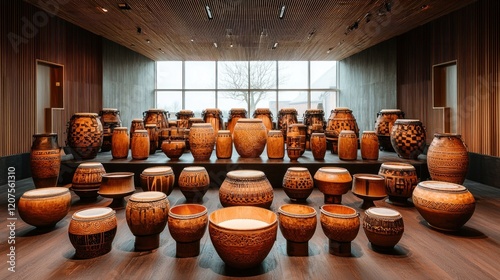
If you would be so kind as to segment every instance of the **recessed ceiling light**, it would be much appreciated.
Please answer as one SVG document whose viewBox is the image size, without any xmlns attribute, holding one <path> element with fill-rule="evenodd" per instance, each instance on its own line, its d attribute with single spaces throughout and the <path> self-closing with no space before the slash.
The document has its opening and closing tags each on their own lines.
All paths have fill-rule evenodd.
<svg viewBox="0 0 500 280">
<path fill-rule="evenodd" d="M 146 39 L 146 41 L 148 44 L 152 42 L 148 39 Z"/>
<path fill-rule="evenodd" d="M 282 5 L 280 9 L 279 15 L 279 19 L 283 19 L 285 14 L 286 6 L 284 5 Z"/>
<path fill-rule="evenodd" d="M 131 7 L 126 3 L 119 3 L 117 4 L 120 9 L 125 10 L 131 10 Z"/>
<path fill-rule="evenodd" d="M 212 20 L 213 18 L 211 10 L 209 6 L 207 5 L 206 4 L 205 9 L 206 13 L 209 20 Z"/>
<path fill-rule="evenodd" d="M 109 10 L 103 7 L 98 6 L 97 9 L 102 12 L 105 13 L 109 12 L 107 11 Z"/>
<path fill-rule="evenodd" d="M 218 48 L 218 45 L 215 41 L 213 44 L 215 48 Z"/>
</svg>

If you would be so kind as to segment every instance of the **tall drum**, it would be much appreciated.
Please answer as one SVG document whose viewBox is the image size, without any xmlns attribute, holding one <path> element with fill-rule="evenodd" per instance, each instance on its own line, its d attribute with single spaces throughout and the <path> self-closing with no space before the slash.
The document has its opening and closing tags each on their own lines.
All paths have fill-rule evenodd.
<svg viewBox="0 0 500 280">
<path fill-rule="evenodd" d="M 406 206 L 410 205 L 408 200 L 412 195 L 413 191 L 418 183 L 418 179 L 415 167 L 410 164 L 397 162 L 387 162 L 382 164 L 377 175 L 381 175 L 385 177 L 385 183 L 387 194 L 389 197 L 387 201 L 389 203 L 397 205 Z"/>
<path fill-rule="evenodd" d="M 304 114 L 303 118 L 303 122 L 307 127 L 307 134 L 306 141 L 308 148 L 309 146 L 310 140 L 312 133 L 323 133 L 326 126 L 326 123 L 324 115 L 324 111 L 321 109 L 307 109 Z"/>
<path fill-rule="evenodd" d="M 361 156 L 363 160 L 377 160 L 379 156 L 379 141 L 375 131 L 363 131 L 360 143 L 361 152 Z"/>
<path fill-rule="evenodd" d="M 178 127 L 183 128 L 188 128 L 189 118 L 195 117 L 194 116 L 194 114 L 192 110 L 180 110 L 180 111 L 176 113 L 177 121 L 178 119 L 177 125 Z"/>
<path fill-rule="evenodd" d="M 91 159 L 95 158 L 101 147 L 103 139 L 103 126 L 96 113 L 75 113 L 71 118 L 67 130 L 67 145 L 71 148 L 71 152 L 76 159 Z"/>
<path fill-rule="evenodd" d="M 356 160 L 357 158 L 358 139 L 354 131 L 350 130 L 342 130 L 339 135 L 338 146 L 338 153 L 339 159 L 344 160 Z"/>
<path fill-rule="evenodd" d="M 285 139 L 287 138 L 288 127 L 292 124 L 298 123 L 298 121 L 297 117 L 298 113 L 296 109 L 294 108 L 283 108 L 279 110 L 277 124 L 277 129 L 281 130 Z"/>
<path fill-rule="evenodd" d="M 137 119 L 133 119 L 131 123 L 130 134 L 130 146 L 131 144 L 132 136 L 135 131 L 138 130 L 145 130 L 144 122 L 143 119 L 135 118 Z"/>
<path fill-rule="evenodd" d="M 33 141 L 30 153 L 30 163 L 32 178 L 36 188 L 52 187 L 56 187 L 60 170 L 61 162 L 61 156 L 56 133 L 50 133 L 46 134 L 37 134 L 33 135 Z"/>
<path fill-rule="evenodd" d="M 338 137 L 342 130 L 352 130 L 355 134 L 357 138 L 359 135 L 359 130 L 356 119 L 349 108 L 345 107 L 338 107 L 331 111 L 331 112 L 326 129 L 333 131 L 333 137 Z"/>
<path fill-rule="evenodd" d="M 284 145 L 285 141 L 281 130 L 271 130 L 268 132 L 267 141 L 267 155 L 269 159 L 283 159 L 285 150 Z"/>
<path fill-rule="evenodd" d="M 234 133 L 234 128 L 239 119 L 246 118 L 247 118 L 247 110 L 243 108 L 231 108 L 229 112 L 228 121 L 226 127 L 226 129 L 230 131 L 232 135 L 233 131 Z"/>
<path fill-rule="evenodd" d="M 212 125 L 214 132 L 214 137 L 218 131 L 223 129 L 223 117 L 222 112 L 220 109 L 216 108 L 208 108 L 202 111 L 202 117 L 204 122 Z"/>
<path fill-rule="evenodd" d="M 390 134 L 395 121 L 398 119 L 403 119 L 405 115 L 400 109 L 383 109 L 377 113 L 377 118 L 375 124 L 375 132 L 379 140 L 379 146 L 381 150 L 394 151 L 394 150 L 390 141 Z"/>
<path fill-rule="evenodd" d="M 234 146 L 237 152 L 241 157 L 246 158 L 256 158 L 260 156 L 263 152 L 265 148 L 267 140 L 267 134 L 265 126 L 263 124 L 261 119 L 239 119 L 234 129 L 233 136 Z"/>
<path fill-rule="evenodd" d="M 271 111 L 269 108 L 256 108 L 253 114 L 253 118 L 257 118 L 262 119 L 263 123 L 266 128 L 267 131 L 270 132 L 269 131 L 274 129 L 273 116 L 272 112 Z"/>
<path fill-rule="evenodd" d="M 145 124 L 156 124 L 158 130 L 162 130 L 163 129 L 168 128 L 168 113 L 166 110 L 160 109 L 150 109 L 147 111 L 143 112 L 144 125 Z"/>
<path fill-rule="evenodd" d="M 101 148 L 101 152 L 111 151 L 112 145 L 112 134 L 115 127 L 121 126 L 120 113 L 118 109 L 114 108 L 103 108 L 99 113 L 99 117 L 103 126 L 103 132 L 104 130 L 103 138 L 103 142 Z"/>
<path fill-rule="evenodd" d="M 148 132 L 147 130 L 137 130 L 133 133 L 132 137 L 131 146 L 131 150 L 132 158 L 135 159 L 147 159 L 149 156 L 150 148 L 150 144 Z"/>
<path fill-rule="evenodd" d="M 191 126 L 189 136 L 190 149 L 192 155 L 195 160 L 209 160 L 212 154 L 216 140 L 213 128 L 211 124 L 207 123 L 196 123 Z"/>
<path fill-rule="evenodd" d="M 227 159 L 231 158 L 233 149 L 233 142 L 231 132 L 228 130 L 219 130 L 217 135 L 216 142 L 216 155 L 218 159 Z"/>
<path fill-rule="evenodd" d="M 127 130 L 127 127 L 117 127 L 113 130 L 112 141 L 111 154 L 114 159 L 121 159 L 126 158 L 128 157 L 130 142 L 129 134 Z"/>
</svg>

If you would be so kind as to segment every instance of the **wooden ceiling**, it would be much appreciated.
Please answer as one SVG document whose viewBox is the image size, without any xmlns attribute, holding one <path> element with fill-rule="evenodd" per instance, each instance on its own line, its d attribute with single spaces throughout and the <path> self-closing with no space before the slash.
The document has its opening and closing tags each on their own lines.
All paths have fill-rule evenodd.
<svg viewBox="0 0 500 280">
<path fill-rule="evenodd" d="M 474 2 L 475 0 L 319 0 L 143 0 L 74 0 L 54 1 L 62 4 L 45 7 L 42 5 L 51 1 L 27 0 L 26 1 L 94 33 L 124 46 L 155 61 L 166 60 L 340 60 Z M 121 3 L 127 4 L 130 9 L 121 9 L 117 6 Z M 212 19 L 208 19 L 207 6 L 211 13 Z M 284 6 L 284 15 L 280 19 L 280 12 Z M 105 8 L 108 12 L 103 12 L 101 8 Z"/>
</svg>

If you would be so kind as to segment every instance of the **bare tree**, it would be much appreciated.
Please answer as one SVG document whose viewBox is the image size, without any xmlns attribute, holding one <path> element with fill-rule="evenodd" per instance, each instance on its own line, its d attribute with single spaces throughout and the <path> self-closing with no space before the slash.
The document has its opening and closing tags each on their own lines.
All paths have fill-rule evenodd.
<svg viewBox="0 0 500 280">
<path fill-rule="evenodd" d="M 221 93 L 224 97 L 245 102 L 247 106 L 250 105 L 251 110 L 256 108 L 256 106 L 261 100 L 265 99 L 268 92 L 267 90 L 276 88 L 276 62 L 273 61 L 253 62 L 250 69 L 250 62 L 240 62 L 226 63 L 221 72 L 221 77 L 219 88 L 224 89 L 234 89 L 233 91 Z M 250 92 L 246 89 L 250 88 Z"/>
</svg>

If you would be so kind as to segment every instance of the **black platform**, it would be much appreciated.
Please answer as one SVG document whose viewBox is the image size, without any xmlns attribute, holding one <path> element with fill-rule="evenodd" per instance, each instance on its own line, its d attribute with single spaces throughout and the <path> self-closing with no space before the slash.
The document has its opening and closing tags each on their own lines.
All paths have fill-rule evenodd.
<svg viewBox="0 0 500 280">
<path fill-rule="evenodd" d="M 241 158 L 234 149 L 232 159 L 217 159 L 214 151 L 210 160 L 202 161 L 195 161 L 190 152 L 185 153 L 177 160 L 171 160 L 159 149 L 155 154 L 151 155 L 145 160 L 132 160 L 130 152 L 127 159 L 113 159 L 110 152 L 103 152 L 98 154 L 96 158 L 89 160 L 80 161 L 74 160 L 71 154 L 63 157 L 60 176 L 60 183 L 67 184 L 71 183 L 74 172 L 80 163 L 85 162 L 101 162 L 107 172 L 134 172 L 137 185 L 139 182 L 139 176 L 145 168 L 156 166 L 170 166 L 173 170 L 177 178 L 184 168 L 190 166 L 201 166 L 205 167 L 210 176 L 211 182 L 211 187 L 219 187 L 225 178 L 227 172 L 239 169 L 247 169 L 260 170 L 266 173 L 268 179 L 274 187 L 281 187 L 284 174 L 289 167 L 306 167 L 313 176 L 318 169 L 325 166 L 333 166 L 346 168 L 351 174 L 364 173 L 377 174 L 382 163 L 387 162 L 403 162 L 412 164 L 415 167 L 420 180 L 426 180 L 429 176 L 426 159 L 425 155 L 420 155 L 417 160 L 410 160 L 399 158 L 396 153 L 380 151 L 379 160 L 362 160 L 358 149 L 358 159 L 350 161 L 340 160 L 337 155 L 327 152 L 324 160 L 314 160 L 311 152 L 307 151 L 295 162 L 291 162 L 285 153 L 284 159 L 280 160 L 267 158 L 267 154 L 265 150 L 259 158 Z"/>
</svg>

